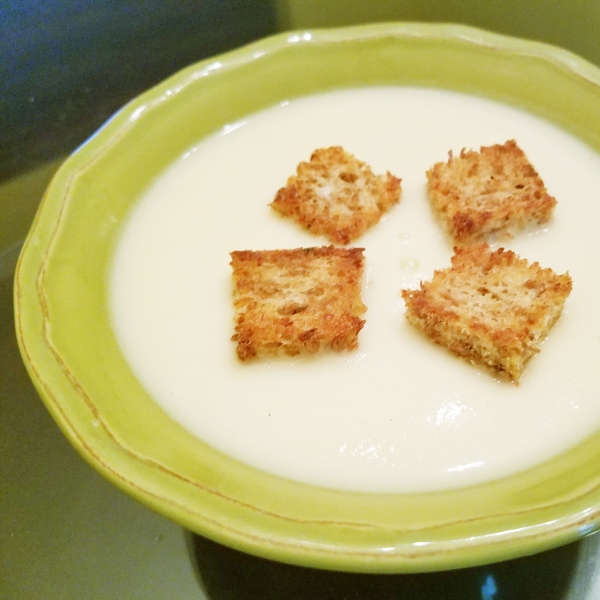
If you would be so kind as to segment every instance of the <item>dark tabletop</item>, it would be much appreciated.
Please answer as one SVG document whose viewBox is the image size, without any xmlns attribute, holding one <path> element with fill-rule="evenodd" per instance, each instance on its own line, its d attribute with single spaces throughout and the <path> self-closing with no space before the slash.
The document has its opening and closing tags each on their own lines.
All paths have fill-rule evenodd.
<svg viewBox="0 0 600 600">
<path fill-rule="evenodd" d="M 154 513 L 109 484 L 83 461 L 58 430 L 29 380 L 15 343 L 12 306 L 12 278 L 19 250 L 47 183 L 62 160 L 123 104 L 143 90 L 190 63 L 290 27 L 300 28 L 389 19 L 462 22 L 565 46 L 600 64 L 600 3 L 596 0 L 543 2 L 507 0 L 434 0 L 411 2 L 346 0 L 335 2 L 316 0 L 149 0 L 129 3 L 112 0 L 49 1 L 5 0 L 0 3 L 0 600 L 105 599 L 338 600 L 349 599 L 574 600 L 600 599 L 599 561 L 600 535 L 530 557 L 472 569 L 419 575 L 367 575 L 334 573 L 284 565 L 249 556 L 194 535 Z"/>
</svg>

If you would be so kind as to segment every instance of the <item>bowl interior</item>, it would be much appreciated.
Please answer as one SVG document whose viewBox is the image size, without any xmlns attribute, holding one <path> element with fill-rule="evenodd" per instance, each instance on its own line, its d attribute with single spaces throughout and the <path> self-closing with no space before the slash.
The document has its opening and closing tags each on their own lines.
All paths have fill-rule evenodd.
<svg viewBox="0 0 600 600">
<path fill-rule="evenodd" d="M 314 567 L 379 572 L 438 570 L 494 561 L 533 552 L 566 542 L 597 527 L 600 504 L 600 432 L 565 454 L 524 473 L 480 486 L 430 494 L 360 494 L 321 489 L 275 477 L 240 463 L 195 438 L 163 413 L 135 378 L 121 354 L 111 328 L 107 299 L 108 274 L 121 226 L 135 202 L 159 172 L 204 137 L 248 114 L 291 98 L 331 89 L 378 85 L 405 85 L 443 88 L 481 95 L 522 107 L 563 127 L 600 151 L 600 72 L 586 62 L 555 48 L 454 26 L 389 24 L 345 29 L 280 35 L 186 69 L 131 102 L 63 165 L 49 188 L 20 258 L 15 287 L 17 332 L 22 354 L 36 387 L 63 431 L 85 458 L 106 477 L 144 503 L 194 531 L 231 546 L 266 557 Z"/>
</svg>

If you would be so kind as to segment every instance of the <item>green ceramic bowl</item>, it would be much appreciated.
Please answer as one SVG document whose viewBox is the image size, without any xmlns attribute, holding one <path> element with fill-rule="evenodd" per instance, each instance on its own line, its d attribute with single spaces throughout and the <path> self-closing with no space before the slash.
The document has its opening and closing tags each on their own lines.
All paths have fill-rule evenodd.
<svg viewBox="0 0 600 600">
<path fill-rule="evenodd" d="M 246 466 L 200 441 L 166 416 L 141 387 L 122 356 L 110 326 L 107 304 L 108 271 L 122 221 L 141 193 L 162 169 L 205 136 L 245 115 L 290 98 L 336 88 L 385 84 L 438 87 L 486 96 L 524 108 L 564 127 L 600 152 L 600 71 L 572 54 L 542 44 L 507 38 L 465 27 L 409 24 L 381 25 L 280 35 L 185 69 L 130 103 L 66 161 L 51 183 L 20 257 L 15 286 L 17 334 L 24 360 L 44 402 L 70 441 L 93 467 L 133 497 L 189 529 L 232 547 L 276 560 L 321 568 L 371 572 L 409 572 L 455 568 L 512 558 L 557 546 L 597 529 L 600 518 L 600 431 L 568 452 L 527 472 L 475 487 L 437 493 L 396 495 L 338 492 L 284 480 Z"/>
</svg>

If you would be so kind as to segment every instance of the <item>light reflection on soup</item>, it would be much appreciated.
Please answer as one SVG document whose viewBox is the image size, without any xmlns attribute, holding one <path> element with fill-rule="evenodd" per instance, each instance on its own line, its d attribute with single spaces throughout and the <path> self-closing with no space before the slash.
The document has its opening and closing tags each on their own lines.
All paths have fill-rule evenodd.
<svg viewBox="0 0 600 600">
<path fill-rule="evenodd" d="M 537 464 L 575 444 L 600 426 L 600 312 L 595 308 L 600 289 L 597 230 L 600 219 L 600 157 L 581 142 L 552 125 L 519 110 L 479 98 L 444 91 L 406 88 L 372 88 L 341 91 L 294 100 L 252 116 L 201 142 L 157 178 L 137 204 L 124 228 L 111 277 L 111 310 L 118 341 L 135 374 L 160 406 L 197 437 L 243 462 L 284 477 L 326 487 L 377 492 L 412 492 L 465 486 L 501 477 Z M 432 216 L 426 197 L 425 170 L 453 152 L 514 139 L 525 151 L 558 203 L 553 221 L 542 230 L 522 234 L 503 244 L 523 257 L 572 276 L 575 285 L 562 316 L 517 386 L 504 383 L 434 346 L 406 323 L 400 290 L 431 276 L 434 269 L 447 267 L 453 250 Z M 282 358 L 241 364 L 235 356 L 229 251 L 304 247 L 327 244 L 271 210 L 268 205 L 300 160 L 307 160 L 314 149 L 339 144 L 380 173 L 388 170 L 402 179 L 402 202 L 354 245 L 365 247 L 366 266 L 363 299 L 368 308 L 358 351 L 299 359 Z"/>
</svg>

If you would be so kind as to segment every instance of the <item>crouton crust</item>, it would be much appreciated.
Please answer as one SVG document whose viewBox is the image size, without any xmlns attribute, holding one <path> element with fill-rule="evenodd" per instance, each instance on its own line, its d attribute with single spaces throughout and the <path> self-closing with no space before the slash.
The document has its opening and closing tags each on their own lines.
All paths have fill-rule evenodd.
<svg viewBox="0 0 600 600">
<path fill-rule="evenodd" d="M 489 240 L 492 235 L 508 237 L 522 229 L 545 223 L 551 218 L 557 200 L 549 195 L 542 180 L 514 139 L 505 143 L 481 148 L 479 152 L 462 150 L 459 157 L 453 157 L 450 151 L 448 161 L 436 163 L 427 173 L 429 196 L 434 213 L 457 245 L 469 244 Z"/>
<path fill-rule="evenodd" d="M 558 275 L 550 269 L 542 269 L 537 262 L 530 264 L 513 253 L 502 248 L 492 252 L 486 243 L 463 247 L 456 247 L 450 268 L 436 271 L 431 281 L 421 283 L 419 290 L 403 290 L 402 295 L 406 304 L 406 316 L 409 322 L 421 329 L 430 339 L 471 362 L 491 369 L 502 378 L 518 382 L 529 359 L 539 351 L 539 345 L 560 315 L 565 301 L 573 288 L 569 274 Z"/>
<path fill-rule="evenodd" d="M 332 243 L 347 244 L 361 236 L 368 228 L 376 224 L 387 210 L 400 201 L 401 180 L 389 173 L 378 176 L 374 175 L 369 166 L 338 146 L 314 150 L 309 162 L 302 162 L 298 165 L 296 175 L 289 178 L 286 186 L 278 191 L 271 207 L 283 215 L 293 218 L 296 222 L 316 235 L 325 235 Z"/>
<path fill-rule="evenodd" d="M 234 284 L 235 330 L 232 340 L 237 342 L 237 355 L 243 361 L 259 356 L 284 354 L 289 356 L 314 353 L 326 348 L 336 351 L 353 350 L 359 345 L 357 337 L 365 322 L 359 317 L 367 310 L 361 299 L 361 283 L 364 263 L 363 248 L 342 249 L 331 246 L 318 248 L 300 248 L 289 250 L 237 251 L 231 252 Z"/>
</svg>

